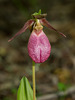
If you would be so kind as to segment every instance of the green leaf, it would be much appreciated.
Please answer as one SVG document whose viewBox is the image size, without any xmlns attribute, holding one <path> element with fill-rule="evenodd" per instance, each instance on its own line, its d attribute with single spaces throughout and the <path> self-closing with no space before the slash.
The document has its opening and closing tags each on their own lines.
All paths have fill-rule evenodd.
<svg viewBox="0 0 75 100">
<path fill-rule="evenodd" d="M 29 83 L 27 78 L 25 77 L 24 76 L 21 80 L 20 85 L 18 89 L 17 98 L 17 100 L 33 100 L 33 91 Z"/>
<path fill-rule="evenodd" d="M 59 92 L 60 91 L 65 91 L 66 89 L 66 85 L 63 83 L 59 82 L 58 85 Z"/>
</svg>

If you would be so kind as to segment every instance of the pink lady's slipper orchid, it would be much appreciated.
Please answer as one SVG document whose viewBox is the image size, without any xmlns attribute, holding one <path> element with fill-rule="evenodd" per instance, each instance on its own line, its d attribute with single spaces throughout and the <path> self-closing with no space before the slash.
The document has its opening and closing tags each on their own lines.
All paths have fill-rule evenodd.
<svg viewBox="0 0 75 100">
<path fill-rule="evenodd" d="M 43 26 L 41 25 L 47 26 L 49 28 L 54 30 L 59 33 L 65 37 L 66 37 L 64 34 L 58 31 L 49 24 L 49 23 L 45 18 L 46 14 L 41 14 L 39 10 L 39 13 L 35 13 L 31 16 L 33 16 L 33 19 L 28 20 L 20 31 L 15 34 L 15 36 L 14 36 L 9 40 L 7 41 L 10 41 L 14 39 L 17 35 L 21 34 L 27 30 L 25 29 L 28 29 L 29 28 L 31 32 L 31 35 L 29 39 L 28 46 L 28 51 L 29 55 L 35 63 L 41 63 L 47 60 L 50 55 L 51 50 L 51 46 L 49 41 L 47 37 L 43 31 Z"/>
</svg>

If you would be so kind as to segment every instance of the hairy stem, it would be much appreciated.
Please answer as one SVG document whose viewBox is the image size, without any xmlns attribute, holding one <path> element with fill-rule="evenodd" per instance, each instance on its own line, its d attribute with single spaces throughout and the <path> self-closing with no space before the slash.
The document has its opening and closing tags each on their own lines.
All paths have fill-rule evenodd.
<svg viewBox="0 0 75 100">
<path fill-rule="evenodd" d="M 36 96 L 35 89 L 35 62 L 33 60 L 32 65 L 33 63 L 32 68 L 33 73 L 32 71 L 33 74 L 32 76 L 33 82 L 33 100 L 35 100 L 35 94 Z"/>
</svg>

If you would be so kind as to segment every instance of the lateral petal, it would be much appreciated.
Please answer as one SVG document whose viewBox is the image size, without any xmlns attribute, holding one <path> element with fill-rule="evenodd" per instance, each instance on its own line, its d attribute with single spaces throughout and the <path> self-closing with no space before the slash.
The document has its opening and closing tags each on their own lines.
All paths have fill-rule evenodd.
<svg viewBox="0 0 75 100">
<path fill-rule="evenodd" d="M 42 19 L 40 19 L 40 23 L 45 26 L 57 32 L 63 36 L 65 37 L 67 36 L 57 30 L 51 26 L 49 22 L 44 18 Z"/>
<path fill-rule="evenodd" d="M 8 42 L 12 41 L 15 37 L 21 34 L 27 30 L 25 29 L 27 29 L 35 22 L 33 21 L 35 20 L 31 19 L 29 20 L 28 20 L 20 30 L 10 39 L 9 38 Z"/>
</svg>

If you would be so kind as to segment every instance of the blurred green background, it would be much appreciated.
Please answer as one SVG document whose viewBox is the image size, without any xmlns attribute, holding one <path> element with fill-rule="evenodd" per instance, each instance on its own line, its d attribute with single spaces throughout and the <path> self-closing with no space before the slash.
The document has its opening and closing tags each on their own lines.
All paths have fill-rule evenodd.
<svg viewBox="0 0 75 100">
<path fill-rule="evenodd" d="M 23 76 L 26 76 L 29 80 L 32 86 L 32 61 L 28 54 L 27 47 L 28 41 L 30 34 L 29 30 L 28 30 L 24 33 L 18 36 L 12 41 L 9 43 L 8 44 L 8 39 L 10 39 L 24 24 L 27 20 L 31 18 L 31 14 L 35 13 L 33 12 L 38 12 L 40 8 L 42 11 L 42 13 L 47 13 L 47 19 L 50 23 L 53 26 L 60 31 L 64 33 L 67 37 L 65 38 L 52 30 L 47 29 L 49 28 L 44 27 L 44 31 L 46 34 L 50 42 L 52 47 L 51 54 L 48 60 L 45 62 L 41 64 L 36 64 L 36 86 L 37 96 L 41 96 L 46 94 L 55 93 L 57 90 L 58 92 L 58 83 L 61 82 L 64 84 L 71 85 L 72 87 L 75 83 L 75 0 L 0 0 L 0 100 L 17 100 L 16 97 L 16 95 L 20 80 Z"/>
</svg>

